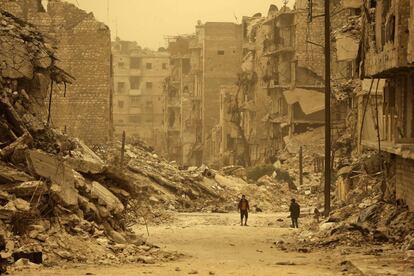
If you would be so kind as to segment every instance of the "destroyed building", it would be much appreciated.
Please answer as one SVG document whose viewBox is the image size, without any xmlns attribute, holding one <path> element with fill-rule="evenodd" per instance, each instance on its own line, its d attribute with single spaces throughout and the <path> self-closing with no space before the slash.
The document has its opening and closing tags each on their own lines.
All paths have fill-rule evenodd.
<svg viewBox="0 0 414 276">
<path fill-rule="evenodd" d="M 237 80 L 237 74 L 240 70 L 240 65 L 242 54 L 242 38 L 241 25 L 232 23 L 214 22 L 208 22 L 201 26 L 201 30 L 199 34 L 201 37 L 200 41 L 202 46 L 202 69 L 203 73 L 202 92 L 202 133 L 203 155 L 203 161 L 209 164 L 214 157 L 210 152 L 212 147 L 212 129 L 219 123 L 220 115 L 220 87 L 223 85 L 229 85 L 234 84 Z"/>
<path fill-rule="evenodd" d="M 381 152 L 381 166 L 387 177 L 384 181 L 383 192 L 392 198 L 395 192 L 396 199 L 402 201 L 409 206 L 410 210 L 414 211 L 414 93 L 413 89 L 414 85 L 413 33 L 414 11 L 414 1 L 406 0 L 392 1 L 380 0 L 378 1 L 368 1 L 364 4 L 362 41 L 360 45 L 359 58 L 361 65 L 360 74 L 365 80 L 365 89 L 358 97 L 358 120 L 359 142 L 363 149 L 370 149 Z"/>
<path fill-rule="evenodd" d="M 201 62 L 201 53 L 199 45 L 198 36 L 194 35 L 188 36 L 180 36 L 168 37 L 168 50 L 171 55 L 171 76 L 166 80 L 165 85 L 166 102 L 165 111 L 165 131 L 167 139 L 168 156 L 185 166 L 202 165 L 202 157 L 201 136 L 202 132 L 201 117 L 201 83 L 202 79 Z"/>
<path fill-rule="evenodd" d="M 171 159 L 183 160 L 187 154 L 196 155 L 205 163 L 216 166 L 233 164 L 229 160 L 235 160 L 243 166 L 271 161 L 277 152 L 285 147 L 287 137 L 306 131 L 310 127 L 324 126 L 324 102 L 323 35 L 324 23 L 322 17 L 317 17 L 310 22 L 307 1 L 298 1 L 293 10 L 284 5 L 280 10 L 272 4 L 266 17 L 258 13 L 252 17 L 244 17 L 241 25 L 218 23 L 197 24 L 195 36 L 187 36 L 187 43 L 180 43 L 182 52 L 171 60 L 174 67 L 170 81 L 176 100 L 171 100 L 167 108 L 171 124 L 168 131 L 167 140 L 172 142 L 169 147 Z M 220 115 L 226 108 L 220 102 L 223 87 L 228 91 L 236 91 L 238 101 L 229 112 L 233 113 L 231 124 L 234 128 L 230 131 L 223 127 Z M 355 67 L 355 58 L 337 58 L 336 51 L 332 51 L 334 80 L 350 78 Z M 184 137 L 191 136 L 191 131 L 184 135 L 181 127 L 185 124 L 182 114 L 189 114 L 201 122 L 201 145 L 198 138 L 200 131 L 188 141 L 183 141 Z M 196 106 L 195 112 L 184 112 L 181 101 L 183 89 L 192 88 L 200 99 L 200 107 Z M 333 116 L 336 128 L 344 128 L 344 119 L 350 106 L 349 101 L 338 102 L 333 101 Z M 335 15 L 334 28 L 344 25 L 349 15 L 357 13 L 358 9 L 347 7 Z M 315 1 L 311 13 L 316 14 L 322 13 L 323 1 Z M 341 8 L 339 1 L 335 1 L 335 8 Z M 197 118 L 198 108 L 201 108 L 201 117 Z M 200 164 L 193 161 L 183 163 L 187 164 Z M 189 77 L 181 77 L 181 72 Z"/>
<path fill-rule="evenodd" d="M 185 165 L 199 165 L 203 163 L 211 163 L 215 157 L 212 152 L 213 144 L 212 130 L 220 119 L 220 86 L 225 85 L 230 85 L 236 82 L 241 56 L 241 26 L 233 23 L 217 22 L 208 22 L 204 24 L 199 22 L 196 27 L 196 34 L 188 36 L 169 37 L 169 50 L 171 54 L 172 74 L 166 83 L 166 93 L 168 94 L 166 102 L 166 129 L 169 152 L 169 158 L 176 160 Z"/>
<path fill-rule="evenodd" d="M 323 14 L 323 1 L 313 1 L 312 10 L 308 10 L 308 1 L 297 1 L 293 10 L 285 5 L 280 9 L 272 4 L 265 18 L 259 13 L 251 17 L 244 17 L 242 26 L 243 40 L 243 60 L 236 88 L 242 96 L 233 113 L 240 117 L 240 122 L 233 122 L 240 131 L 235 137 L 222 138 L 228 141 L 220 141 L 227 146 L 232 139 L 245 146 L 239 147 L 239 152 L 231 150 L 232 159 L 244 158 L 243 165 L 255 164 L 272 161 L 277 152 L 285 147 L 287 141 L 292 135 L 302 133 L 313 127 L 324 126 L 324 53 L 323 49 L 324 39 L 323 33 L 324 27 L 323 17 L 316 17 L 309 21 L 310 14 Z M 332 50 L 333 64 L 333 81 L 351 78 L 354 59 L 337 58 L 336 52 Z M 334 133 L 339 132 L 335 128 L 344 128 L 344 120 L 350 107 L 347 101 L 337 102 L 333 99 L 333 113 Z M 341 8 L 333 21 L 333 29 L 343 25 L 348 16 L 358 12 L 358 9 L 341 7 L 339 1 L 335 1 L 335 8 Z M 218 126 L 218 130 L 223 128 Z"/>
<path fill-rule="evenodd" d="M 147 249 L 140 248 L 145 242 L 128 229 L 127 222 L 137 220 L 137 206 L 128 204 L 135 201 L 144 206 L 156 203 L 166 205 L 161 208 L 205 208 L 207 202 L 222 200 L 214 181 L 208 186 L 204 186 L 202 172 L 195 171 L 189 172 L 180 170 L 139 144 L 125 146 L 125 160 L 128 165 L 122 168 L 109 150 L 103 154 L 107 163 L 80 140 L 64 134 L 47 124 L 50 113 L 48 98 L 51 94 L 50 88 L 51 84 L 62 85 L 76 82 L 71 76 L 57 66 L 58 57 L 54 49 L 49 47 L 43 34 L 32 25 L 0 9 L 0 57 L 2 61 L 0 70 L 0 272 L 4 272 L 6 266 L 25 258 L 28 262 L 50 266 L 64 262 L 85 263 L 120 263 L 129 262 L 154 263 L 155 258 L 164 258 L 158 249 L 148 255 L 148 250 L 155 247 L 146 244 Z M 167 253 L 168 259 L 175 254 Z"/>
<path fill-rule="evenodd" d="M 95 19 L 93 13 L 88 13 L 67 2 L 58 0 L 43 1 L 37 0 L 0 0 L 1 8 L 39 28 L 46 36 L 49 44 L 57 48 L 58 59 L 57 64 L 77 80 L 73 84 L 61 85 L 54 85 L 51 110 L 52 110 L 51 123 L 64 132 L 82 139 L 91 144 L 101 144 L 109 141 L 112 135 L 112 105 L 111 52 L 110 31 L 108 27 Z"/>
<path fill-rule="evenodd" d="M 165 101 L 163 88 L 165 78 L 170 75 L 169 53 L 160 51 L 154 51 L 147 49 L 143 49 L 135 42 L 125 41 L 118 38 L 112 44 L 114 92 L 113 99 L 114 104 L 113 111 L 115 135 L 119 139 L 125 130 L 127 137 L 131 137 L 135 136 L 154 148 L 158 152 L 163 152 L 165 140 L 164 137 L 164 101 Z"/>
</svg>

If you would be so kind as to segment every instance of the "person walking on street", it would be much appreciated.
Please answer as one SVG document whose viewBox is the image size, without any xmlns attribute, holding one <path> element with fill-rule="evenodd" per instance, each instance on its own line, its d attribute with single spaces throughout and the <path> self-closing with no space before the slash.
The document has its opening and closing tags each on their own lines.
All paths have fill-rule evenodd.
<svg viewBox="0 0 414 276">
<path fill-rule="evenodd" d="M 296 201 L 295 199 L 291 199 L 290 209 L 289 207 L 289 209 L 292 222 L 292 228 L 298 228 L 298 219 L 300 215 L 300 206 Z"/>
<path fill-rule="evenodd" d="M 248 213 L 250 209 L 248 200 L 247 200 L 245 195 L 242 195 L 242 197 L 240 201 L 239 200 L 238 208 L 240 212 L 241 222 L 241 226 L 247 226 L 248 214 Z M 243 223 L 243 219 L 245 219 L 244 225 Z"/>
</svg>

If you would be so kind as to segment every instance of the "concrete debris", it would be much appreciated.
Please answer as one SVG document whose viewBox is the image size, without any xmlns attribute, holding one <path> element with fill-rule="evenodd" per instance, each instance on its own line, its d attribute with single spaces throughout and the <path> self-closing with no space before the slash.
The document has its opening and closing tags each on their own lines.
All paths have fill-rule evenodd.
<svg viewBox="0 0 414 276">
<path fill-rule="evenodd" d="M 0 162 L 0 183 L 3 184 L 9 183 L 24 182 L 34 180 L 34 178 L 22 171 L 12 167 L 2 162 Z"/>
<path fill-rule="evenodd" d="M 42 36 L 34 27 L 0 10 L 0 30 L 2 41 L 0 48 L 0 56 L 3 62 L 0 68 L 0 252 L 0 269 L 3 273 L 8 265 L 13 264 L 12 271 L 43 264 L 54 265 L 62 261 L 69 261 L 79 263 L 99 263 L 104 261 L 112 263 L 134 262 L 151 263 L 166 259 L 170 260 L 176 258 L 177 254 L 163 252 L 153 245 L 148 244 L 146 248 L 139 248 L 146 243 L 142 238 L 138 237 L 128 228 L 124 219 L 129 199 L 147 188 L 141 187 L 142 179 L 158 181 L 160 187 L 167 187 L 194 198 L 205 192 L 213 193 L 206 188 L 193 186 L 194 190 L 181 183 L 191 182 L 193 178 L 188 173 L 184 176 L 174 167 L 166 162 L 162 164 L 169 170 L 164 172 L 155 163 L 147 163 L 147 153 L 141 157 L 142 162 L 132 162 L 131 166 L 140 170 L 141 174 L 128 170 L 109 168 L 102 159 L 80 140 L 69 137 L 50 127 L 46 114 L 45 100 L 51 83 L 67 83 L 72 81 L 69 75 L 55 66 L 54 51 L 46 45 Z M 157 156 L 151 155 L 152 160 L 158 160 Z M 21 53 L 17 59 L 16 50 Z M 141 169 L 143 161 L 147 165 Z"/>
</svg>

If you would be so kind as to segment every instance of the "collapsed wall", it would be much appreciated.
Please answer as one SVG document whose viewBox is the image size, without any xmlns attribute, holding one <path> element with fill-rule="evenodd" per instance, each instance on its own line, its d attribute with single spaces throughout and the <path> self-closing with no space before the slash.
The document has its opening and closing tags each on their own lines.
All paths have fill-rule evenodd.
<svg viewBox="0 0 414 276">
<path fill-rule="evenodd" d="M 59 59 L 56 64 L 73 76 L 77 81 L 65 86 L 57 84 L 53 89 L 52 121 L 54 126 L 68 134 L 82 139 L 89 144 L 101 144 L 107 142 L 112 134 L 112 102 L 111 95 L 112 91 L 111 68 L 111 46 L 110 31 L 108 27 L 95 19 L 92 13 L 88 13 L 67 2 L 58 0 L 48 1 L 47 6 L 43 6 L 41 0 L 20 0 L 16 1 L 0 0 L 0 5 L 3 9 L 20 18 L 38 27 L 47 39 L 47 43 L 56 48 Z"/>
<path fill-rule="evenodd" d="M 50 86 L 68 84 L 74 80 L 56 65 L 57 61 L 54 49 L 47 46 L 43 35 L 32 25 L 0 9 L 0 58 L 2 62 L 0 68 L 0 273 L 4 271 L 7 265 L 25 258 L 35 263 L 56 264 L 61 260 L 70 261 L 99 263 L 103 261 L 118 262 L 152 262 L 162 255 L 157 251 L 148 252 L 153 246 L 142 247 L 144 241 L 127 229 L 124 217 L 129 197 L 137 193 L 139 189 L 131 179 L 125 178 L 121 172 L 108 170 L 102 160 L 81 141 L 67 136 L 49 127 L 48 120 L 49 114 L 45 100 L 50 97 Z"/>
</svg>

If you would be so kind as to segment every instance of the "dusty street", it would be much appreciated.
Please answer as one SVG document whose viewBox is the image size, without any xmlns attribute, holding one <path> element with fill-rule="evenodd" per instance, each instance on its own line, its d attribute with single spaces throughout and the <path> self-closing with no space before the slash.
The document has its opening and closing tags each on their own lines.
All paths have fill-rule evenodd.
<svg viewBox="0 0 414 276">
<path fill-rule="evenodd" d="M 177 251 L 185 254 L 179 261 L 153 265 L 128 265 L 119 267 L 107 266 L 84 266 L 55 269 L 46 269 L 34 270 L 30 272 L 25 271 L 12 275 L 149 275 L 186 275 L 190 274 L 207 275 L 340 275 L 335 268 L 339 268 L 339 260 L 332 261 L 331 256 L 318 253 L 286 253 L 277 249 L 273 246 L 273 242 L 284 238 L 292 229 L 288 228 L 288 219 L 286 214 L 252 214 L 249 227 L 241 227 L 238 223 L 238 214 L 213 214 L 196 213 L 192 214 L 177 214 L 174 224 L 150 227 L 150 237 L 148 241 L 162 246 L 162 250 Z M 138 227 L 137 231 L 141 233 L 146 232 L 144 228 Z M 282 218 L 284 222 L 277 222 L 277 218 Z"/>
</svg>

